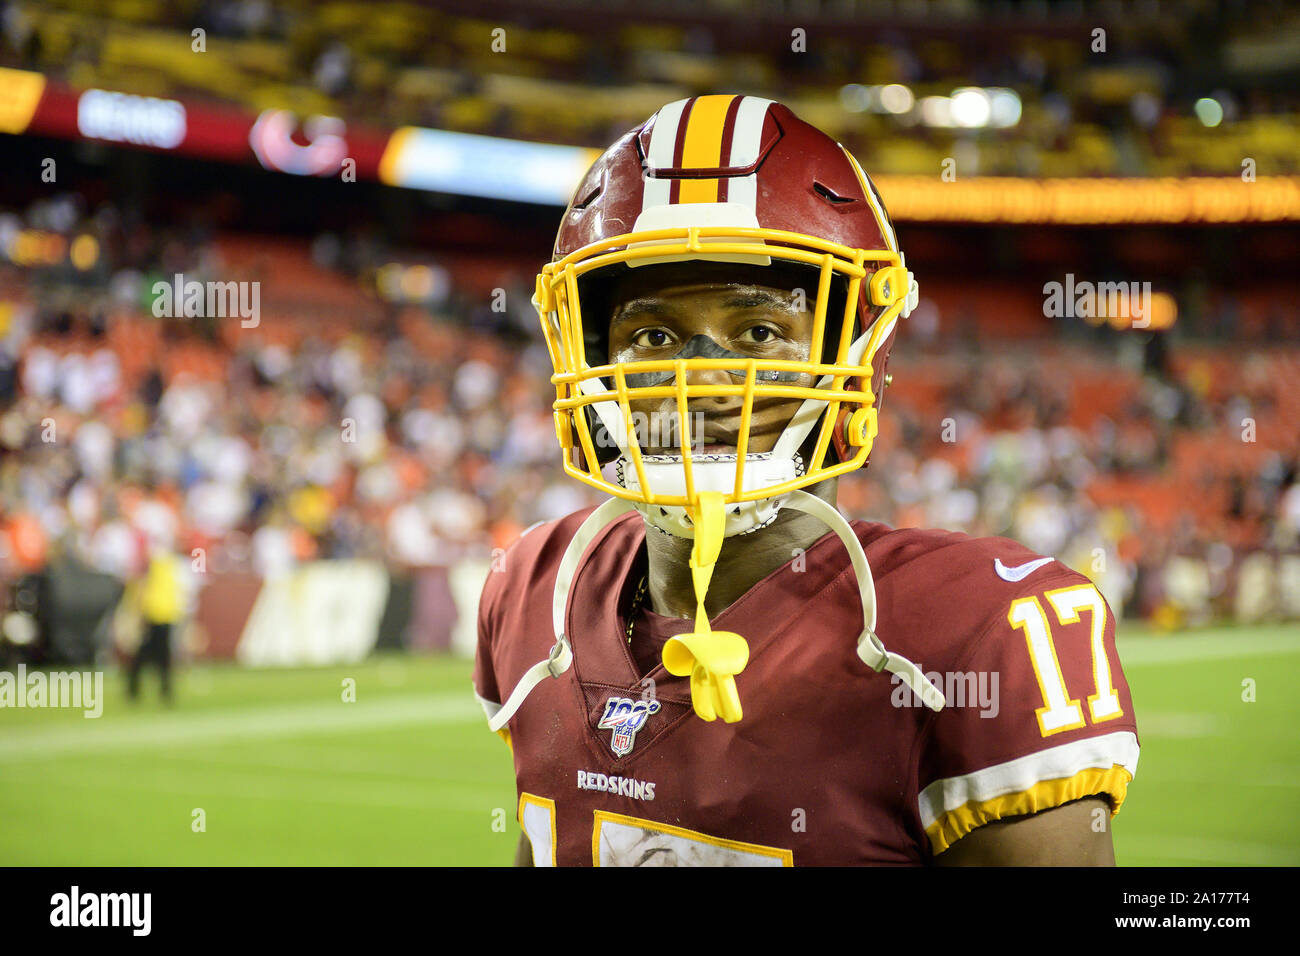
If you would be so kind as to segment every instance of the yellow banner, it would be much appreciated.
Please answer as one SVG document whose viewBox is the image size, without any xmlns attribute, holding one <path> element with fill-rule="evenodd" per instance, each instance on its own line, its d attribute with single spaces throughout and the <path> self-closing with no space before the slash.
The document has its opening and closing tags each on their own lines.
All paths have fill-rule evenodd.
<svg viewBox="0 0 1300 956">
<path fill-rule="evenodd" d="M 981 222 L 1073 224 L 1282 222 L 1300 220 L 1300 177 L 1266 176 L 1244 181 L 1235 177 L 1096 179 L 1062 179 L 974 178 L 945 183 L 934 177 L 881 175 L 873 179 L 893 219 L 900 221 Z"/>
<path fill-rule="evenodd" d="M 14 134 L 23 133 L 31 121 L 45 87 L 45 77 L 39 73 L 0 68 L 0 132 Z"/>
</svg>

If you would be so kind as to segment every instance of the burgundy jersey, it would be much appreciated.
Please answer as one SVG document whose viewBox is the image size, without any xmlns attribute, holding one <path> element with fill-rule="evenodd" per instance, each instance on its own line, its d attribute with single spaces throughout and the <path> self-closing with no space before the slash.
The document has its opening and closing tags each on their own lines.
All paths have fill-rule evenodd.
<svg viewBox="0 0 1300 956">
<path fill-rule="evenodd" d="M 1089 579 L 1012 541 L 852 521 L 876 578 L 879 636 L 887 648 L 914 661 L 945 694 L 947 706 L 939 713 L 927 709 L 897 677 L 870 669 L 855 653 L 863 622 L 857 582 L 844 546 L 832 532 L 764 578 L 711 621 L 713 629 L 737 632 L 750 644 L 750 662 L 735 679 L 744 716 L 735 724 L 702 721 L 692 710 L 688 678 L 669 675 L 654 652 L 672 635 L 691 630 L 691 622 L 643 612 L 635 616 L 635 645 L 629 645 L 624 617 L 646 563 L 644 519 L 632 512 L 613 522 L 589 545 L 574 577 L 564 626 L 574 652 L 571 669 L 536 686 L 502 733 L 513 751 L 521 823 L 538 865 L 779 865 L 924 864 L 984 822 L 1043 810 L 1091 795 L 1103 795 L 1117 813 L 1136 768 L 1138 745 L 1132 702 L 1115 647 L 1113 616 Z M 553 644 L 552 600 L 559 561 L 589 509 L 533 528 L 511 547 L 487 579 L 480 604 L 475 689 L 491 717 L 529 667 L 547 658 Z M 642 674 L 636 657 L 656 662 Z"/>
</svg>

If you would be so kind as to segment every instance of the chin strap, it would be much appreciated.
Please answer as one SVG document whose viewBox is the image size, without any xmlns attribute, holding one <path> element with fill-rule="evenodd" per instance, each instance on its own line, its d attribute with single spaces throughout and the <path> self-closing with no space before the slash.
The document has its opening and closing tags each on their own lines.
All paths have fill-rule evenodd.
<svg viewBox="0 0 1300 956">
<path fill-rule="evenodd" d="M 494 732 L 504 728 L 529 694 L 546 677 L 559 677 L 572 665 L 572 649 L 563 629 L 567 598 L 577 566 L 587 546 L 604 527 L 619 516 L 633 509 L 633 504 L 625 499 L 611 498 L 596 509 L 584 521 L 570 542 L 561 560 L 557 575 L 553 601 L 553 624 L 556 640 L 548 657 L 528 669 L 500 709 L 489 721 L 489 728 Z"/>
<path fill-rule="evenodd" d="M 725 512 L 722 492 L 702 492 L 693 515 L 695 533 L 690 565 L 697 604 L 695 631 L 671 638 L 665 645 L 662 654 L 665 667 L 674 676 L 689 676 L 693 707 L 696 714 L 705 721 L 713 721 L 720 715 L 728 724 L 741 720 L 742 712 L 734 677 L 748 664 L 749 648 L 744 638 L 734 632 L 712 632 L 705 608 L 705 597 L 724 538 Z"/>
<path fill-rule="evenodd" d="M 933 711 L 941 711 L 946 702 L 941 690 L 933 684 L 915 664 L 905 657 L 887 650 L 875 632 L 877 617 L 874 582 L 871 570 L 860 541 L 848 523 L 837 509 L 822 499 L 801 490 L 793 491 L 785 505 L 812 515 L 831 528 L 846 547 L 857 578 L 862 605 L 864 629 L 857 642 L 857 652 L 860 659 L 877 672 L 884 670 L 896 675 Z"/>
<path fill-rule="evenodd" d="M 669 639 L 662 652 L 666 669 L 677 677 L 689 675 L 694 713 L 708 722 L 721 716 L 726 723 L 738 722 L 743 715 L 734 678 L 748 663 L 749 650 L 746 640 L 736 633 L 712 631 L 703 602 L 724 539 L 725 511 L 721 492 L 703 492 L 694 513 L 695 538 L 690 563 L 697 604 L 695 631 Z M 856 646 L 859 658 L 876 672 L 884 670 L 898 676 L 928 707 L 937 712 L 946 705 L 944 695 L 911 660 L 887 650 L 875 632 L 877 613 L 873 577 L 860 541 L 838 509 L 812 494 L 800 490 L 792 491 L 784 505 L 815 516 L 835 532 L 848 551 L 859 584 L 864 626 Z M 628 500 L 612 498 L 596 509 L 581 525 L 563 555 L 557 575 L 553 601 L 553 624 L 556 641 L 547 659 L 538 662 L 525 673 L 498 712 L 488 722 L 493 732 L 504 728 L 532 690 L 547 677 L 558 677 L 571 667 L 573 656 L 568 637 L 563 633 L 565 609 L 573 577 L 586 547 L 607 524 L 635 507 Z"/>
</svg>

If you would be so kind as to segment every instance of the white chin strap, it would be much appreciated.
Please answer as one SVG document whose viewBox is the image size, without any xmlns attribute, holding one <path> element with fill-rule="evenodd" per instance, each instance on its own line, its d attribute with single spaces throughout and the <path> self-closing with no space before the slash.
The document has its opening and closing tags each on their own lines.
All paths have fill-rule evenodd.
<svg viewBox="0 0 1300 956">
<path fill-rule="evenodd" d="M 632 509 L 632 503 L 624 499 L 611 498 L 590 514 L 581 525 L 567 548 L 559 565 L 553 597 L 553 625 L 556 641 L 547 659 L 539 662 L 526 671 L 508 698 L 488 723 L 493 732 L 503 729 L 534 687 L 547 677 L 559 677 L 572 665 L 572 651 L 567 637 L 563 631 L 568 596 L 577 566 L 587 546 L 605 526 Z"/>
<path fill-rule="evenodd" d="M 884 670 L 896 675 L 931 709 L 937 712 L 945 706 L 946 701 L 940 689 L 926 677 L 919 667 L 905 657 L 887 650 L 875 632 L 877 619 L 876 595 L 872 573 L 860 541 L 847 521 L 837 509 L 822 499 L 809 493 L 796 490 L 786 506 L 802 511 L 819 519 L 833 530 L 847 549 L 857 578 L 862 605 L 864 628 L 857 642 L 857 652 L 860 659 L 877 672 Z"/>
<path fill-rule="evenodd" d="M 874 582 L 863 548 L 852 528 L 836 508 L 819 498 L 801 490 L 795 490 L 784 497 L 784 506 L 797 509 L 818 518 L 835 532 L 847 549 L 857 578 L 862 605 L 864 628 L 857 642 L 857 654 L 862 661 L 877 672 L 884 670 L 896 675 L 932 710 L 941 711 L 946 702 L 941 690 L 925 677 L 920 668 L 903 656 L 888 651 L 875 632 L 877 617 Z M 533 688 L 548 677 L 558 677 L 571 667 L 573 656 L 568 637 L 563 630 L 568 597 L 577 566 L 587 547 L 606 525 L 634 508 L 634 503 L 613 497 L 596 509 L 582 524 L 568 546 L 559 566 L 553 598 L 553 626 L 556 640 L 549 657 L 528 669 L 500 709 L 488 722 L 494 732 L 506 726 Z"/>
<path fill-rule="evenodd" d="M 774 486 L 804 475 L 803 461 L 797 453 L 790 457 L 777 457 L 775 451 L 761 454 L 747 454 L 743 466 L 743 489 L 748 491 Z M 750 533 L 771 523 L 788 499 L 788 495 L 726 505 L 725 537 Z M 716 491 L 726 494 L 734 489 L 737 454 L 702 454 L 692 456 L 692 473 L 696 492 Z M 687 496 L 683 456 L 673 455 L 642 456 L 642 466 L 649 486 L 656 494 Z M 662 532 L 689 539 L 695 537 L 692 520 L 685 507 L 633 502 L 648 524 Z M 616 478 L 619 485 L 635 492 L 641 489 L 636 470 L 625 455 L 616 461 Z"/>
</svg>

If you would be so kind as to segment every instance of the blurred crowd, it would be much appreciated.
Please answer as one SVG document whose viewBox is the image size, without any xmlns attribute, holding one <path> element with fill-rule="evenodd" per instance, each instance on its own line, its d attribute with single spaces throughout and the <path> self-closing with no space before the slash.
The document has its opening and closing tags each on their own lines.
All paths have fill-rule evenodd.
<svg viewBox="0 0 1300 956">
<path fill-rule="evenodd" d="M 126 580 L 138 577 L 158 550 L 180 553 L 200 570 L 276 576 L 314 558 L 369 557 L 399 570 L 488 558 L 531 525 L 601 501 L 600 495 L 562 475 L 551 413 L 550 366 L 522 278 L 505 274 L 498 309 L 462 289 L 453 273 L 436 265 L 389 290 L 364 242 L 326 235 L 313 243 L 165 231 L 66 196 L 0 215 L 0 249 L 16 249 L 15 234 L 61 236 L 84 254 L 40 264 L 0 261 L 0 581 L 68 559 Z M 1299 406 L 1300 351 L 1170 348 L 1165 337 L 1109 336 L 1109 345 L 1009 342 L 945 347 L 921 335 L 924 320 L 903 326 L 872 467 L 841 482 L 840 505 L 849 517 L 1011 536 L 1094 576 L 1117 608 L 1157 616 L 1170 603 L 1169 561 L 1194 555 L 1222 579 L 1244 555 L 1300 552 Z M 178 272 L 189 277 L 263 281 L 258 325 L 154 316 L 151 283 Z"/>
<path fill-rule="evenodd" d="M 732 90 L 777 98 L 851 148 L 867 168 L 882 174 L 938 175 L 943 159 L 954 158 L 963 174 L 1050 176 L 1241 174 L 1243 157 L 1254 159 L 1258 174 L 1295 174 L 1300 167 L 1294 133 L 1300 102 L 1294 83 L 1296 10 L 1288 4 L 1259 0 L 1229 4 L 1208 0 L 1177 4 L 914 4 L 827 4 L 788 9 L 780 3 L 739 6 L 724 0 L 675 5 L 674 16 L 651 18 L 636 5 L 506 3 L 486 12 L 443 10 L 428 4 L 380 4 L 348 0 L 322 5 L 246 0 L 6 0 L 0 20 L 0 65 L 41 71 L 75 87 L 229 102 L 254 112 L 276 108 L 389 127 L 412 125 L 602 148 L 669 100 Z M 936 121 L 929 108 L 969 86 L 1012 91 L 1003 128 L 976 115 L 969 124 Z"/>
<path fill-rule="evenodd" d="M 1240 602 L 1235 575 L 1248 555 L 1300 555 L 1300 405 L 1293 394 L 1300 381 L 1300 352 L 1270 359 L 1242 348 L 1216 365 L 1201 354 L 1176 363 L 1149 345 L 1104 358 L 1081 349 L 1040 346 L 915 362 L 905 350 L 895 366 L 895 378 L 939 375 L 948 383 L 928 400 L 906 394 L 885 397 L 880 454 L 873 457 L 870 483 L 842 485 L 841 502 L 850 510 L 903 526 L 943 527 L 980 535 L 1005 535 L 1093 577 L 1115 608 L 1170 624 L 1254 613 Z M 1182 558 L 1196 561 L 1205 578 L 1189 586 L 1179 576 Z M 1267 432 L 1243 434 L 1249 421 Z"/>
<path fill-rule="evenodd" d="M 451 297 L 436 309 L 368 301 L 378 320 L 367 328 L 343 302 L 335 320 L 299 303 L 305 314 L 276 313 L 275 296 L 265 297 L 259 328 L 242 329 L 237 318 L 220 328 L 187 318 L 155 318 L 145 301 L 153 279 L 179 272 L 199 280 L 230 272 L 217 242 L 198 239 L 193 244 L 129 228 L 102 210 L 91 231 L 106 249 L 94 273 L 0 266 L 0 513 L 10 520 L 9 553 L 0 555 L 0 566 L 11 573 L 66 555 L 123 578 L 139 573 L 150 550 L 160 547 L 202 556 L 208 570 L 279 574 L 305 559 L 339 557 L 374 558 L 399 566 L 445 564 L 510 543 L 528 523 L 570 512 L 590 500 L 578 486 L 556 475 L 553 425 L 547 402 L 548 360 L 540 340 L 522 346 L 519 331 L 484 327 L 481 311 Z M 34 212 L 44 226 L 53 211 L 47 204 Z"/>
</svg>

